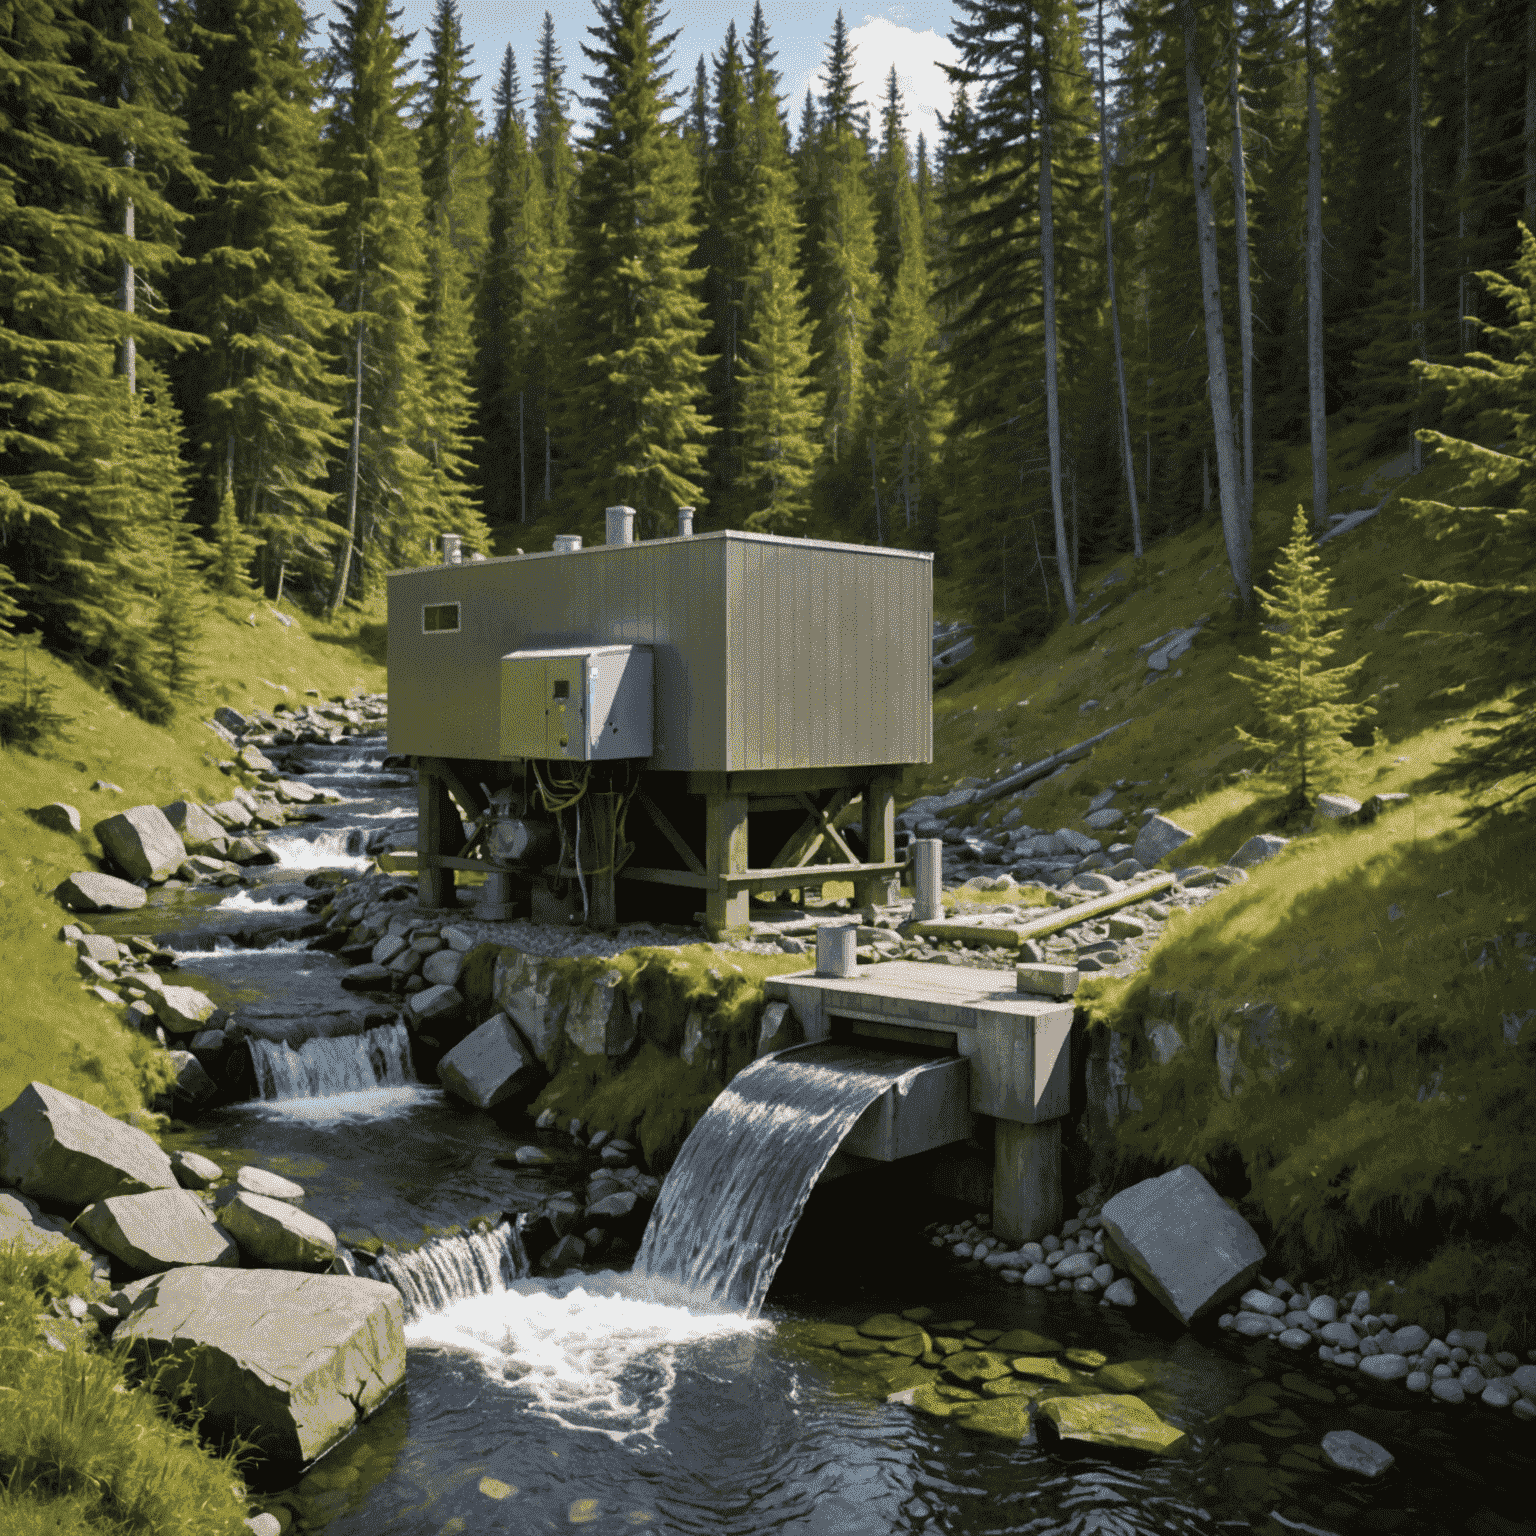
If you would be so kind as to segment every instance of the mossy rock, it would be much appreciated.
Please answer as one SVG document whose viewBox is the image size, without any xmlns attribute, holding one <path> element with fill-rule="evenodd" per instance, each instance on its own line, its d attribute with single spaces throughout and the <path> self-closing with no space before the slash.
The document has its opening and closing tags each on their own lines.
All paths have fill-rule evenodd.
<svg viewBox="0 0 1536 1536">
<path fill-rule="evenodd" d="M 1025 1356 L 1012 1359 L 1009 1364 L 1014 1374 L 1031 1379 L 1048 1382 L 1068 1384 L 1075 1379 L 1071 1370 L 1049 1357 Z"/>
<path fill-rule="evenodd" d="M 850 1325 L 837 1323 L 824 1322 L 791 1325 L 783 1330 L 786 1335 L 814 1347 L 835 1349 L 841 1342 L 858 1338 L 857 1329 Z"/>
<path fill-rule="evenodd" d="M 919 1411 L 940 1419 L 952 1417 L 962 1404 L 941 1394 L 941 1389 L 930 1381 L 905 1390 L 910 1391 L 909 1405 Z"/>
<path fill-rule="evenodd" d="M 1022 1397 L 1004 1397 L 984 1401 L 955 1414 L 956 1419 L 964 1429 L 1016 1442 L 1033 1437 L 1031 1403 Z"/>
<path fill-rule="evenodd" d="M 1094 1380 L 1101 1390 L 1123 1393 L 1133 1393 L 1156 1384 L 1159 1379 L 1160 1369 L 1159 1362 L 1148 1360 L 1111 1363 L 1102 1367 L 1095 1373 Z"/>
<path fill-rule="evenodd" d="M 855 1336 L 849 1339 L 843 1339 L 835 1346 L 840 1354 L 849 1357 L 862 1357 L 885 1353 L 881 1342 Z"/>
<path fill-rule="evenodd" d="M 907 1362 L 894 1363 L 878 1373 L 887 1393 L 931 1384 L 933 1379 L 930 1373 L 917 1366 Z"/>
<path fill-rule="evenodd" d="M 1044 1383 L 1021 1379 L 1015 1376 L 1010 1375 L 984 1383 L 982 1390 L 985 1397 L 1021 1397 L 1034 1400 L 1050 1389 Z"/>
<path fill-rule="evenodd" d="M 1002 1334 L 991 1341 L 991 1348 L 1006 1355 L 1044 1355 L 1061 1353 L 1062 1346 L 1054 1339 L 1023 1329 L 1016 1329 Z"/>
<path fill-rule="evenodd" d="M 898 1339 L 905 1338 L 917 1332 L 911 1322 L 892 1314 L 876 1314 L 857 1326 L 857 1331 L 865 1337 L 882 1340 Z"/>
<path fill-rule="evenodd" d="M 1059 1440 L 1161 1454 L 1176 1450 L 1188 1443 L 1187 1433 L 1164 1420 L 1137 1396 L 1117 1394 L 1098 1394 L 1080 1397 L 1052 1397 L 1039 1402 L 1041 1418 L 1051 1424 Z"/>
<path fill-rule="evenodd" d="M 1073 1365 L 1090 1370 L 1095 1370 L 1105 1365 L 1108 1357 L 1099 1351 L 1083 1348 L 1069 1348 L 1064 1353 L 1064 1358 Z"/>
<path fill-rule="evenodd" d="M 956 1402 L 972 1402 L 980 1400 L 980 1394 L 965 1387 L 950 1382 L 940 1381 L 935 1383 L 934 1390 L 947 1401 Z"/>
<path fill-rule="evenodd" d="M 480 1020 L 494 998 L 494 970 L 500 946 L 488 943 L 476 946 L 467 953 L 456 987 L 465 998 L 471 1015 Z"/>
<path fill-rule="evenodd" d="M 933 1336 L 932 1341 L 934 1350 L 939 1354 L 946 1357 L 965 1351 L 967 1347 L 963 1341 L 957 1338 L 946 1336 Z"/>
<path fill-rule="evenodd" d="M 947 1321 L 934 1325 L 930 1331 L 936 1334 L 940 1333 L 950 1336 L 963 1336 L 969 1333 L 976 1325 L 975 1320 L 969 1319 L 960 1319 Z"/>
<path fill-rule="evenodd" d="M 963 1385 L 979 1386 L 983 1383 L 1007 1375 L 1010 1366 L 1004 1357 L 987 1351 L 963 1351 L 947 1358 L 943 1366 L 944 1373 L 949 1379 Z"/>
<path fill-rule="evenodd" d="M 941 1365 L 944 1357 L 937 1349 L 929 1348 L 919 1359 L 921 1364 L 927 1367 L 933 1368 Z"/>
<path fill-rule="evenodd" d="M 907 1321 L 921 1324 L 929 1322 L 934 1316 L 933 1310 L 925 1306 L 921 1306 L 904 1310 L 900 1315 Z"/>
<path fill-rule="evenodd" d="M 989 1346 L 1004 1333 L 1002 1329 L 979 1328 L 971 1327 L 968 1331 L 967 1337 L 981 1346 Z"/>
<path fill-rule="evenodd" d="M 903 1338 L 885 1340 L 882 1347 L 889 1353 L 915 1359 L 923 1356 L 929 1352 L 931 1342 L 926 1334 L 920 1332 Z"/>
</svg>

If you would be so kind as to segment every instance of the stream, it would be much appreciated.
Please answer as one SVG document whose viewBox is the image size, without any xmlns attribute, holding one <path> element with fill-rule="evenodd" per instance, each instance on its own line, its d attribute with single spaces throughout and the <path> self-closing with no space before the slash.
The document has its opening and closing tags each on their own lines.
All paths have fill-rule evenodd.
<svg viewBox="0 0 1536 1536">
<path fill-rule="evenodd" d="M 289 1488 L 268 1491 L 263 1507 L 286 1507 L 300 1536 L 455 1536 L 584 1526 L 706 1536 L 1065 1533 L 1384 1532 L 1528 1536 L 1533 1427 L 1475 1405 L 1446 1408 L 1227 1334 L 1191 1336 L 1144 1303 L 1129 1314 L 1088 1297 L 1011 1289 L 930 1247 L 921 1225 L 961 1214 L 954 1202 L 910 1199 L 896 1171 L 880 1170 L 826 1184 L 812 1195 L 759 1317 L 693 1311 L 652 1296 L 634 1276 L 595 1269 L 462 1298 L 408 1321 L 408 1382 L 380 1411 Z M 497 1162 L 538 1135 L 513 1136 L 403 1072 L 386 1036 L 395 1010 L 341 989 L 342 959 L 304 947 L 314 926 L 307 875 L 368 867 L 364 839 L 414 816 L 414 781 L 383 769 L 384 739 L 360 738 L 339 746 L 294 749 L 306 781 L 344 796 L 317 821 L 269 836 L 281 859 L 241 890 L 152 890 L 149 907 L 95 924 L 101 931 L 151 933 L 181 958 L 165 979 L 197 986 L 279 1038 L 294 1019 L 326 1035 L 369 1013 L 386 1085 L 236 1103 L 166 1137 L 166 1147 L 197 1150 L 230 1169 L 249 1162 L 303 1183 L 307 1207 L 350 1245 L 408 1249 L 486 1217 L 493 1222 L 584 1181 L 591 1158 L 526 1169 Z M 804 1322 L 850 1322 L 919 1305 L 993 1329 L 1029 1328 L 1118 1359 L 1158 1362 L 1160 1412 L 1191 1436 L 1183 1453 L 1150 1462 L 1119 1454 L 1073 1456 L 1005 1442 L 881 1401 L 847 1365 L 797 1338 Z M 1324 1432 L 1352 1428 L 1387 1446 L 1398 1464 L 1375 1484 L 1327 1467 L 1316 1448 Z M 268 1091 L 293 1090 L 305 1073 L 303 1046 L 271 1066 Z"/>
</svg>

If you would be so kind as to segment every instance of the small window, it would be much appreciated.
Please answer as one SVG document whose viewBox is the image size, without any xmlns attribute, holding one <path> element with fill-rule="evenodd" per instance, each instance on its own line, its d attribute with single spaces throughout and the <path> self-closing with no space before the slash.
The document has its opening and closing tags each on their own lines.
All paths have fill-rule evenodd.
<svg viewBox="0 0 1536 1536">
<path fill-rule="evenodd" d="M 553 697 L 557 699 L 564 699 L 569 697 L 569 682 L 565 679 L 558 679 L 553 681 Z"/>
<path fill-rule="evenodd" d="M 460 606 L 457 602 L 452 604 L 426 605 L 423 610 L 423 632 L 457 632 L 460 628 Z"/>
</svg>

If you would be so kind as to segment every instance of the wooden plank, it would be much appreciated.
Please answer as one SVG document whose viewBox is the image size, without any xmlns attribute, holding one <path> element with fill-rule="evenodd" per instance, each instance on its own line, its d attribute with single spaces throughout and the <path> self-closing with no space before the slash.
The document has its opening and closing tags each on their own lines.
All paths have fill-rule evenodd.
<svg viewBox="0 0 1536 1536">
<path fill-rule="evenodd" d="M 619 872 L 619 879 L 649 883 L 673 885 L 705 890 L 713 890 L 716 884 L 716 878 L 704 873 L 638 866 L 627 866 Z"/>
<path fill-rule="evenodd" d="M 784 794 L 802 791 L 815 792 L 837 787 L 851 787 L 860 790 L 872 774 L 889 773 L 900 775 L 906 765 L 898 763 L 866 766 L 833 766 L 817 768 L 729 772 L 689 771 L 684 787 L 689 794 Z"/>
<path fill-rule="evenodd" d="M 478 785 L 473 785 L 463 778 L 452 761 L 441 758 L 425 757 L 418 759 L 418 769 L 442 778 L 453 796 L 474 820 L 483 817 L 488 809 L 488 803 Z"/>
<path fill-rule="evenodd" d="M 1050 915 L 1021 924 L 994 927 L 952 919 L 943 919 L 915 924 L 904 930 L 921 936 L 1014 947 L 1026 940 L 1051 934 L 1165 891 L 1177 883 L 1174 874 L 1167 873 L 1150 880 L 1131 884 L 1126 890 L 1059 909 Z"/>
<path fill-rule="evenodd" d="M 780 849 L 768 867 L 785 867 L 802 865 L 809 861 L 822 840 L 819 824 L 821 813 L 801 794 L 789 797 L 791 805 L 797 808 L 808 808 L 810 813 L 795 832 Z M 832 818 L 834 826 L 847 814 L 852 802 L 847 787 L 833 793 L 825 809 L 825 814 Z"/>
<path fill-rule="evenodd" d="M 797 798 L 819 825 L 817 832 L 808 845 L 794 861 L 797 865 L 806 863 L 824 839 L 830 841 L 841 853 L 847 863 L 859 862 L 851 849 L 838 832 L 831 819 L 831 808 L 837 797 L 825 808 L 817 807 L 805 794 L 799 794 Z"/>
<path fill-rule="evenodd" d="M 905 867 L 902 863 L 886 863 L 823 864 L 776 868 L 749 869 L 721 877 L 722 883 L 730 888 L 750 891 L 784 889 L 802 886 L 819 886 L 831 881 L 855 880 L 862 876 L 899 876 Z"/>
<path fill-rule="evenodd" d="M 706 797 L 705 812 L 706 834 L 705 868 L 717 878 L 713 887 L 708 889 L 706 903 L 706 928 L 716 937 L 748 924 L 750 887 L 728 886 L 725 878 L 740 873 L 747 865 L 749 800 L 745 794 L 714 794 Z"/>
<path fill-rule="evenodd" d="M 634 799 L 646 812 L 656 826 L 683 860 L 687 868 L 694 874 L 703 875 L 705 871 L 703 865 L 667 817 L 643 789 L 638 789 Z"/>
</svg>

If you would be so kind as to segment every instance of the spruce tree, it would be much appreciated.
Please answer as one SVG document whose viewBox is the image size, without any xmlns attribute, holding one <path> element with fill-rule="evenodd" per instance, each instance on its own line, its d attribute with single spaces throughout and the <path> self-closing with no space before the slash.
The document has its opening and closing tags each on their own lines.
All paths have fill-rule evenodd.
<svg viewBox="0 0 1536 1536">
<path fill-rule="evenodd" d="M 464 42 L 458 0 L 437 0 L 426 59 L 425 106 L 417 136 L 425 225 L 425 268 L 421 320 L 426 356 L 424 374 L 426 422 L 418 448 L 431 467 L 431 499 L 446 529 L 461 534 L 465 548 L 486 552 L 489 537 L 470 487 L 471 424 L 476 410 L 471 386 L 473 356 L 471 275 L 480 262 L 485 235 L 486 196 L 479 139 L 480 123 L 471 92 L 477 78 L 468 74 L 470 49 Z"/>
<path fill-rule="evenodd" d="M 666 91 L 668 50 L 676 34 L 658 35 L 655 0 L 603 0 L 589 48 L 592 125 L 585 144 L 573 220 L 572 290 L 582 298 L 570 311 L 570 373 L 562 425 L 570 486 L 564 501 L 576 526 L 593 527 L 607 504 L 634 505 L 651 529 L 664 528 L 678 505 L 701 503 L 704 445 L 710 427 L 705 415 L 704 360 L 699 351 L 706 327 L 697 274 L 689 265 L 697 237 L 693 217 L 695 167 L 676 123 L 666 118 L 676 105 Z"/>
<path fill-rule="evenodd" d="M 423 378 L 425 355 L 418 309 L 422 298 L 422 200 L 415 151 L 405 119 L 414 92 L 405 79 L 404 51 L 408 40 L 395 32 L 387 0 L 359 0 L 340 6 L 340 19 L 332 24 L 329 68 L 335 95 L 323 147 L 328 201 L 339 210 L 332 237 L 336 261 L 336 298 L 345 326 L 338 364 L 347 376 L 345 454 L 332 466 L 341 532 L 327 606 L 333 612 L 348 597 L 376 586 L 385 569 L 425 559 L 437 528 L 432 502 L 433 468 L 417 449 L 430 432 Z"/>
<path fill-rule="evenodd" d="M 1237 727 L 1239 742 L 1263 755 L 1266 774 L 1291 792 L 1293 806 L 1298 810 L 1312 803 L 1320 777 L 1345 749 L 1344 736 L 1376 712 L 1367 704 L 1345 700 L 1352 680 L 1364 664 L 1366 655 L 1339 667 L 1325 667 L 1343 631 L 1324 627 L 1347 610 L 1327 608 L 1331 582 L 1322 567 L 1305 509 L 1298 504 L 1290 543 L 1283 549 L 1275 567 L 1273 592 L 1255 586 L 1270 633 L 1269 657 L 1244 659 L 1251 672 L 1231 674 L 1252 689 L 1265 734 L 1262 738 Z"/>
<path fill-rule="evenodd" d="M 189 218 L 182 247 L 187 262 L 173 284 L 177 316 L 207 342 L 176 364 L 175 377 L 193 446 L 197 521 L 212 526 L 229 496 L 251 551 L 260 550 L 262 585 L 273 596 L 286 579 L 319 594 L 326 586 L 336 538 L 327 466 L 341 443 L 335 409 L 344 388 L 331 359 L 339 317 L 330 292 L 335 263 L 326 237 L 319 162 L 318 68 L 307 54 L 310 22 L 297 0 L 199 0 L 186 21 L 187 45 L 197 59 L 199 87 L 187 99 L 189 141 L 209 182 L 205 193 L 184 187 Z"/>
</svg>

